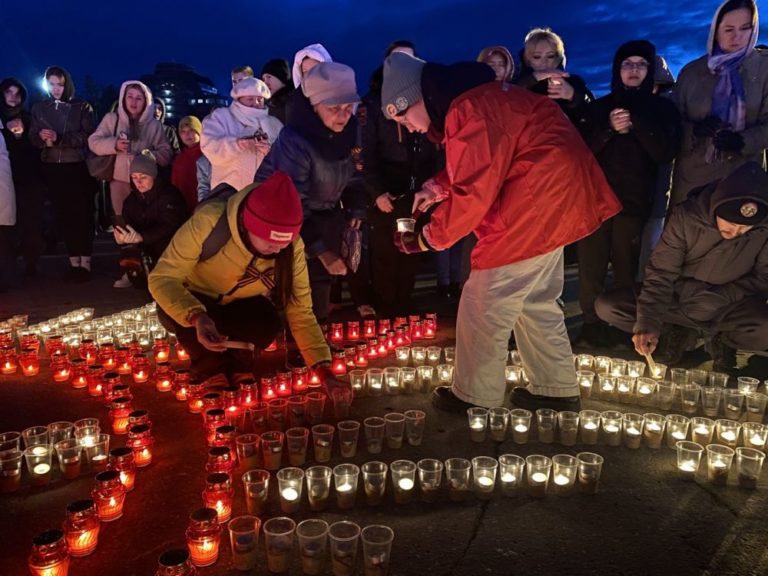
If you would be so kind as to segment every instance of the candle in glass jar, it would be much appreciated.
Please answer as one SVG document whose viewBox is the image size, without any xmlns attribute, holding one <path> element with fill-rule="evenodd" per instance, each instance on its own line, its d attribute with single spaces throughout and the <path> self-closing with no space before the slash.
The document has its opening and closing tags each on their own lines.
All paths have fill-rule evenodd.
<svg viewBox="0 0 768 576">
<path fill-rule="evenodd" d="M 40 364 L 37 352 L 35 349 L 24 349 L 20 355 L 20 359 L 23 376 L 34 376 L 38 374 L 40 369 Z"/>
<path fill-rule="evenodd" d="M 198 567 L 208 566 L 215 563 L 218 558 L 221 535 L 221 528 L 218 523 L 216 510 L 208 508 L 203 508 L 197 510 L 190 515 L 190 522 L 186 532 L 186 540 L 192 563 Z"/>
<path fill-rule="evenodd" d="M 414 485 L 414 481 L 409 478 L 402 478 L 398 480 L 398 488 L 403 491 L 409 491 L 413 489 Z"/>
<path fill-rule="evenodd" d="M 74 501 L 66 507 L 67 516 L 64 526 L 64 533 L 71 557 L 84 557 L 93 553 L 97 547 L 100 528 L 100 521 L 93 500 L 89 499 Z"/>
<path fill-rule="evenodd" d="M 127 490 L 120 480 L 119 472 L 112 470 L 99 473 L 95 478 L 95 486 L 91 493 L 91 497 L 94 501 L 99 518 L 103 522 L 108 522 L 116 520 L 123 516 L 123 507 Z"/>
</svg>

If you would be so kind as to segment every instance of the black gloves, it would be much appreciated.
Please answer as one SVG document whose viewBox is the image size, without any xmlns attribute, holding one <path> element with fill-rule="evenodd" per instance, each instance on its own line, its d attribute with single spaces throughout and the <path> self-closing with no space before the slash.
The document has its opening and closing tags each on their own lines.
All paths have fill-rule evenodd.
<svg viewBox="0 0 768 576">
<path fill-rule="evenodd" d="M 717 150 L 727 152 L 739 152 L 744 148 L 745 142 L 741 133 L 728 130 L 721 130 L 716 132 L 713 139 L 714 146 Z"/>
</svg>

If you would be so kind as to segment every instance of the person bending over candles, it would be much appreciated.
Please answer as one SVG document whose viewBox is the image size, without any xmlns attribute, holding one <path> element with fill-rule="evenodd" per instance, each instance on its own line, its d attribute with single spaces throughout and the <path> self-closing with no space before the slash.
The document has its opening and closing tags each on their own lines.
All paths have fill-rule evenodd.
<svg viewBox="0 0 768 576">
<path fill-rule="evenodd" d="M 341 384 L 330 376 L 331 353 L 313 313 L 304 246 L 299 234 L 302 223 L 302 207 L 297 190 L 289 177 L 279 170 L 263 183 L 251 184 L 225 200 L 210 200 L 199 207 L 192 217 L 180 228 L 150 275 L 149 288 L 158 305 L 158 314 L 162 324 L 175 334 L 190 356 L 192 373 L 200 380 L 224 371 L 229 377 L 253 370 L 253 355 L 239 353 L 226 347 L 226 339 L 253 343 L 257 352 L 267 348 L 283 327 L 276 305 L 283 306 L 286 320 L 306 364 L 319 373 L 329 388 Z"/>
</svg>

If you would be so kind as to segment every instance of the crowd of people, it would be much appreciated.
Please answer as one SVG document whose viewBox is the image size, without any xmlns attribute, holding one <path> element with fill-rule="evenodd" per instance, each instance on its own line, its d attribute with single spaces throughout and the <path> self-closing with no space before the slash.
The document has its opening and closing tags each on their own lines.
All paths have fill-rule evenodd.
<svg viewBox="0 0 768 576">
<path fill-rule="evenodd" d="M 619 46 L 613 58 L 609 93 L 596 99 L 583 79 L 567 68 L 564 40 L 549 28 L 536 28 L 527 33 L 517 62 L 506 46 L 484 47 L 475 61 L 445 66 L 421 60 L 412 41 L 392 42 L 362 97 L 353 68 L 335 61 L 320 43 L 297 51 L 293 63 L 277 58 L 265 63 L 258 78 L 249 65 L 232 69 L 231 104 L 202 118 L 184 117 L 176 128 L 163 123 L 164 106 L 141 81 L 124 81 L 115 108 L 97 123 L 90 105 L 77 97 L 69 72 L 54 65 L 45 71 L 49 98 L 26 110 L 27 89 L 13 77 L 2 81 L 0 160 L 0 279 L 10 274 L 19 253 L 32 276 L 43 249 L 42 202 L 49 197 L 69 259 L 68 279 L 77 282 L 89 280 L 94 232 L 94 196 L 98 180 L 109 182 L 115 242 L 120 245 L 123 274 L 114 287 L 147 286 L 159 305 L 165 323 L 184 340 L 202 374 L 221 370 L 225 337 L 236 335 L 260 347 L 272 340 L 281 310 L 308 365 L 325 365 L 331 356 L 318 327 L 332 316 L 332 292 L 344 278 L 361 317 L 407 315 L 422 251 L 435 251 L 438 295 L 458 299 L 456 380 L 452 388 L 438 390 L 434 402 L 447 410 L 499 405 L 503 399 L 503 365 L 509 333 L 513 330 L 531 384 L 516 390 L 512 401 L 521 406 L 572 409 L 579 401 L 561 305 L 564 260 L 577 260 L 583 325 L 579 344 L 602 346 L 616 339 L 619 330 L 631 333 L 638 353 L 656 352 L 672 363 L 702 334 L 718 370 L 734 370 L 736 348 L 768 350 L 768 176 L 764 173 L 768 133 L 768 51 L 758 47 L 758 10 L 753 0 L 727 0 L 714 13 L 705 55 L 684 66 L 676 80 L 652 42 L 634 39 Z M 414 217 L 414 228 L 400 228 L 398 220 Z M 258 330 L 244 320 L 263 318 Z"/>
</svg>

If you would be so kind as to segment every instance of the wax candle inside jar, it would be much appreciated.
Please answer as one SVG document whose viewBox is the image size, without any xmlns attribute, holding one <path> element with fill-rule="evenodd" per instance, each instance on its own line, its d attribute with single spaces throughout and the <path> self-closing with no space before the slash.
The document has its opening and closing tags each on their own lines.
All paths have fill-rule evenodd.
<svg viewBox="0 0 768 576">
<path fill-rule="evenodd" d="M 33 540 L 33 548 L 28 560 L 29 573 L 33 576 L 67 576 L 70 563 L 70 556 L 63 532 L 59 530 L 49 530 L 36 536 Z"/>
<path fill-rule="evenodd" d="M 97 547 L 100 528 L 100 522 L 93 499 L 86 499 L 73 502 L 67 506 L 67 516 L 64 526 L 64 532 L 71 557 L 83 557 L 92 554 Z"/>
<path fill-rule="evenodd" d="M 24 376 L 34 376 L 38 374 L 40 369 L 40 364 L 37 352 L 37 350 L 30 348 L 25 348 L 20 355 L 20 360 L 22 368 L 22 372 Z"/>
<path fill-rule="evenodd" d="M 96 475 L 94 488 L 91 493 L 91 497 L 94 501 L 99 518 L 103 522 L 110 522 L 122 517 L 126 491 L 125 487 L 120 480 L 119 473 L 113 470 L 102 472 Z"/>
<path fill-rule="evenodd" d="M 218 523 L 216 510 L 209 508 L 202 508 L 197 510 L 190 515 L 190 522 L 186 532 L 186 540 L 192 562 L 196 566 L 200 567 L 212 565 L 218 560 L 221 535 L 221 528 Z"/>
</svg>

